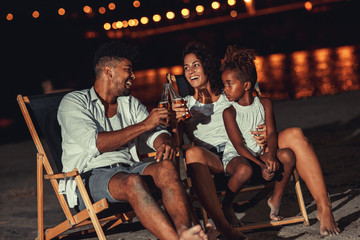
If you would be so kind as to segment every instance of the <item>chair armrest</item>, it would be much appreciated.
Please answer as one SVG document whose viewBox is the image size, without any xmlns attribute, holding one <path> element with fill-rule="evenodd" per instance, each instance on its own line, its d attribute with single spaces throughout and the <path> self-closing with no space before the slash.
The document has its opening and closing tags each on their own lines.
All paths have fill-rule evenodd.
<svg viewBox="0 0 360 240">
<path fill-rule="evenodd" d="M 49 174 L 44 175 L 44 178 L 47 179 L 61 179 L 67 177 L 73 177 L 79 175 L 79 173 L 77 169 L 74 169 L 73 171 L 65 173 Z"/>
</svg>

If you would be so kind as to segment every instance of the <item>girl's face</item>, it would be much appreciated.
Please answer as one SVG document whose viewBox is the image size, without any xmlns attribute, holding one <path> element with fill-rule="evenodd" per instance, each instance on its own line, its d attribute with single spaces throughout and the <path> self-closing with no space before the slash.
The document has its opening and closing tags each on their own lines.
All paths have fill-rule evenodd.
<svg viewBox="0 0 360 240">
<path fill-rule="evenodd" d="M 224 86 L 224 92 L 228 100 L 238 102 L 245 94 L 249 87 L 250 82 L 246 82 L 244 83 L 238 79 L 236 78 L 236 74 L 233 70 L 227 69 L 222 73 L 222 79 Z"/>
<path fill-rule="evenodd" d="M 191 53 L 185 56 L 184 61 L 184 74 L 186 78 L 189 83 L 193 88 L 198 89 L 204 87 L 204 85 L 208 84 L 207 78 L 204 72 L 204 70 L 202 64 L 195 54 Z"/>
</svg>

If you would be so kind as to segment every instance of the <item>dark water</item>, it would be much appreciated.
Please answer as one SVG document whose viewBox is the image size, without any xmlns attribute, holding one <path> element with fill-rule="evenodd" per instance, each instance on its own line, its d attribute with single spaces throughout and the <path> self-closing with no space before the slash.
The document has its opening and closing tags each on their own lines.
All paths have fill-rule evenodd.
<svg viewBox="0 0 360 240">
<path fill-rule="evenodd" d="M 322 48 L 320 49 L 299 51 L 288 54 L 279 53 L 265 56 L 258 56 L 256 61 L 258 73 L 258 80 L 261 91 L 264 96 L 269 96 L 276 100 L 293 99 L 303 98 L 313 96 L 329 95 L 349 91 L 360 90 L 360 72 L 359 68 L 360 50 L 360 46 L 352 45 L 354 46 L 342 46 L 334 48 Z M 173 74 L 183 74 L 182 66 L 179 65 L 171 67 L 139 71 L 135 73 L 136 79 L 132 94 L 149 106 L 156 106 L 159 100 L 161 94 L 162 84 L 166 82 L 166 74 L 169 72 Z"/>
<path fill-rule="evenodd" d="M 329 95 L 349 91 L 360 90 L 360 71 L 359 67 L 360 51 L 360 45 L 350 45 L 333 48 L 324 48 L 312 50 L 299 51 L 288 54 L 281 53 L 264 56 L 258 56 L 256 61 L 258 72 L 258 81 L 263 96 L 269 96 L 275 100 L 295 99 L 313 96 Z M 132 94 L 139 99 L 147 106 L 149 110 L 157 105 L 160 99 L 163 83 L 166 83 L 166 73 L 178 74 L 182 74 L 183 70 L 181 65 L 145 70 L 135 72 L 136 78 L 132 91 Z M 25 139 L 30 139 L 30 135 L 25 124 L 24 120 L 16 103 L 15 99 L 11 99 L 13 106 L 11 108 L 14 113 L 9 117 L 0 115 L 0 144 Z"/>
</svg>

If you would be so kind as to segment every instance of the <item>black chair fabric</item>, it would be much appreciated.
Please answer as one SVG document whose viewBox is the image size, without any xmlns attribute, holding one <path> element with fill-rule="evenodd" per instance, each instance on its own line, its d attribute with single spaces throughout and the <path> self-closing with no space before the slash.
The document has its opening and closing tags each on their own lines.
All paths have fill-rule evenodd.
<svg viewBox="0 0 360 240">
<path fill-rule="evenodd" d="M 193 93 L 193 91 L 191 87 L 187 81 L 184 75 L 175 75 L 177 87 L 178 87 L 179 95 L 182 97 L 184 97 L 188 95 L 192 95 Z"/>
<path fill-rule="evenodd" d="M 34 116 L 36 120 L 36 124 L 44 138 L 45 138 L 48 145 L 49 150 L 57 168 L 58 173 L 62 171 L 62 161 L 61 163 L 62 147 L 61 143 L 62 141 L 61 134 L 61 130 L 57 120 L 57 113 L 59 105 L 61 101 L 65 94 L 70 91 L 65 91 L 67 92 L 62 92 L 42 95 L 28 96 L 30 103 L 30 114 Z"/>
</svg>

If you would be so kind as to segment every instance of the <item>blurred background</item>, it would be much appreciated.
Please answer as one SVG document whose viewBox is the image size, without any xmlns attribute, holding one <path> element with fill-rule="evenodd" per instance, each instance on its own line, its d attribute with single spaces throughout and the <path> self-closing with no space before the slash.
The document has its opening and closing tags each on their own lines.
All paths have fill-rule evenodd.
<svg viewBox="0 0 360 240">
<path fill-rule="evenodd" d="M 360 19 L 359 14 L 360 0 L 212 0 L 170 0 L 166 1 L 154 0 L 55 0 L 48 1 L 38 0 L 29 1 L 14 0 L 1 3 L 0 27 L 1 33 L 0 55 L 2 59 L 1 63 L 0 126 L 0 144 L 22 140 L 30 138 L 16 101 L 17 94 L 29 95 L 68 89 L 79 89 L 91 87 L 94 77 L 92 62 L 94 52 L 104 41 L 121 40 L 137 46 L 141 54 L 139 61 L 134 64 L 136 79 L 131 93 L 138 98 L 150 109 L 158 104 L 166 73 L 182 74 L 182 48 L 192 40 L 202 41 L 212 48 L 219 57 L 223 56 L 227 45 L 235 43 L 256 50 L 260 89 L 264 94 L 280 101 L 316 96 L 337 94 L 360 89 L 359 61 L 360 57 Z"/>
</svg>

